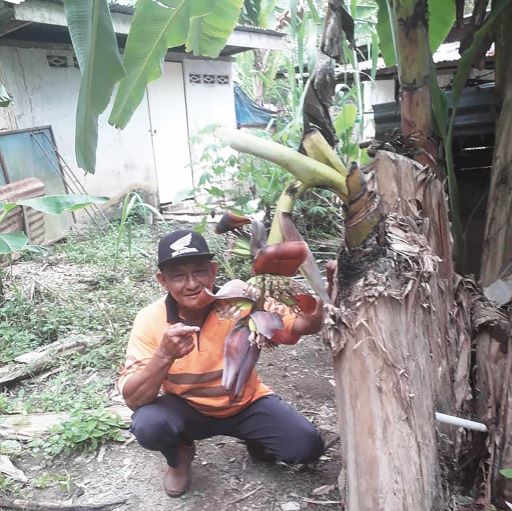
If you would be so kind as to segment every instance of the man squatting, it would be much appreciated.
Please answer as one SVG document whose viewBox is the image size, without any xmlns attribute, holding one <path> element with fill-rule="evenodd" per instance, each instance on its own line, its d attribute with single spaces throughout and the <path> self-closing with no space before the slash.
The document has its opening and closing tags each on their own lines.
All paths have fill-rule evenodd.
<svg viewBox="0 0 512 511">
<path fill-rule="evenodd" d="M 134 411 L 131 430 L 143 448 L 162 452 L 168 464 L 164 479 L 164 488 L 169 497 L 177 497 L 186 492 L 190 482 L 191 463 L 195 454 L 195 441 L 219 435 L 231 436 L 245 441 L 250 455 L 260 459 L 278 459 L 290 464 L 314 462 L 324 453 L 324 443 L 319 433 L 312 424 L 261 382 L 255 370 L 251 373 L 240 398 L 232 402 L 221 383 L 223 367 L 225 339 L 236 321 L 220 317 L 210 305 L 202 308 L 195 304 L 203 287 L 213 291 L 218 267 L 203 237 L 194 231 L 178 230 L 168 234 L 159 241 L 157 279 L 168 294 L 141 310 L 136 316 L 127 346 L 126 359 L 118 384 L 127 405 Z M 275 333 L 272 342 L 295 344 L 301 335 L 317 333 L 322 325 L 322 307 L 320 303 L 312 314 L 294 314 L 282 305 L 276 308 L 283 320 L 284 330 Z M 268 310 L 273 311 L 270 303 Z"/>
</svg>

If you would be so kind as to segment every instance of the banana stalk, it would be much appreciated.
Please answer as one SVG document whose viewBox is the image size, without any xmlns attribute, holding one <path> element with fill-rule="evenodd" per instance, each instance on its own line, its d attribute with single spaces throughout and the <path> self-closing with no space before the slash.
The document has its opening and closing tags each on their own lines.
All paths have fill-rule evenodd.
<svg viewBox="0 0 512 511">
<path fill-rule="evenodd" d="M 268 244 L 273 244 L 282 242 L 284 239 L 279 220 L 279 214 L 282 213 L 292 214 L 296 200 L 310 187 L 299 181 L 295 181 L 287 186 L 278 200 L 271 227 L 268 237 Z"/>
<path fill-rule="evenodd" d="M 331 189 L 345 202 L 347 198 L 346 178 L 331 167 L 299 153 L 292 149 L 272 141 L 263 139 L 238 130 L 222 127 L 214 131 L 217 136 L 235 150 L 256 156 L 275 163 L 291 173 L 294 177 L 309 187 L 318 187 Z"/>
<path fill-rule="evenodd" d="M 338 173 L 345 177 L 347 176 L 348 172 L 345 166 L 333 148 L 328 143 L 321 133 L 321 132 L 314 128 L 304 135 L 302 140 L 302 144 L 308 156 L 335 169 Z"/>
</svg>

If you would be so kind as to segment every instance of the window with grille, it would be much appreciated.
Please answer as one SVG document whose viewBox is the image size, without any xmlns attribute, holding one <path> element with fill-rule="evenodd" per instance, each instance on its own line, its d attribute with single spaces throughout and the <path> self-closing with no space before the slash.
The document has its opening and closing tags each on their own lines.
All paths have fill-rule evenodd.
<svg viewBox="0 0 512 511">
<path fill-rule="evenodd" d="M 67 55 L 48 55 L 46 56 L 48 64 L 50 67 L 59 68 L 64 68 L 68 67 L 68 59 Z"/>
<path fill-rule="evenodd" d="M 201 84 L 199 83 L 208 84 L 229 85 L 230 81 L 230 78 L 228 74 L 209 74 L 189 73 L 189 83 L 196 84 Z"/>
</svg>

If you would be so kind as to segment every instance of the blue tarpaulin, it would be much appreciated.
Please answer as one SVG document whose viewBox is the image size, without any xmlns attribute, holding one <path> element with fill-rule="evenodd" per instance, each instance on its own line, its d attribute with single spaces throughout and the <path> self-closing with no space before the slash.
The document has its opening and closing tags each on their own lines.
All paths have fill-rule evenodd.
<svg viewBox="0 0 512 511">
<path fill-rule="evenodd" d="M 260 106 L 253 102 L 250 98 L 237 84 L 234 85 L 235 105 L 236 119 L 238 128 L 243 127 L 266 127 L 275 113 Z"/>
</svg>

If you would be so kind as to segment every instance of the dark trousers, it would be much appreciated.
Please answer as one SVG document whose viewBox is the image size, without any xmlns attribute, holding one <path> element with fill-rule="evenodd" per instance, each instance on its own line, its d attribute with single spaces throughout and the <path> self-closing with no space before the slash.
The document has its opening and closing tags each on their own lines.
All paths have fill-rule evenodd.
<svg viewBox="0 0 512 511">
<path fill-rule="evenodd" d="M 185 400 L 173 395 L 163 395 L 151 403 L 138 408 L 133 414 L 131 430 L 142 447 L 162 452 L 170 466 L 177 467 L 178 446 L 218 435 L 235 437 L 261 446 L 270 454 L 287 463 L 308 463 L 316 460 L 324 453 L 324 443 L 318 431 L 309 421 L 279 397 L 275 395 L 266 396 L 256 401 L 236 415 L 225 418 L 213 418 L 200 413 L 189 405 Z"/>
</svg>

